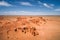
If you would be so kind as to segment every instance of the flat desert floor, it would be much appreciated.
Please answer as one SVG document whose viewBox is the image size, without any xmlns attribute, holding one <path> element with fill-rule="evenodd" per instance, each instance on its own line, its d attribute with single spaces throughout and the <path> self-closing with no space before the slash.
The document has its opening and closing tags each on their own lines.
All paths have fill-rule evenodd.
<svg viewBox="0 0 60 40">
<path fill-rule="evenodd" d="M 0 16 L 0 40 L 60 40 L 60 16 Z"/>
</svg>

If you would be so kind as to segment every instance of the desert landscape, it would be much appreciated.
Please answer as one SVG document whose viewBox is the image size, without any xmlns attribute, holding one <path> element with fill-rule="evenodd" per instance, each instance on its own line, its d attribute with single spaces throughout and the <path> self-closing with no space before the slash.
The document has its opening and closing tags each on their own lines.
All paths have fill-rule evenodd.
<svg viewBox="0 0 60 40">
<path fill-rule="evenodd" d="M 0 16 L 0 40 L 60 40 L 60 16 Z"/>
</svg>

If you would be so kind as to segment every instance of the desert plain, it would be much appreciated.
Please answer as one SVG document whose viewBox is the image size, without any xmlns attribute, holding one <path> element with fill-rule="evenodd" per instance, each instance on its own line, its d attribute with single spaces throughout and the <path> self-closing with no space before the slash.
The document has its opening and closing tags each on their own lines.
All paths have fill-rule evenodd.
<svg viewBox="0 0 60 40">
<path fill-rule="evenodd" d="M 0 16 L 0 40 L 60 40 L 60 16 Z"/>
</svg>

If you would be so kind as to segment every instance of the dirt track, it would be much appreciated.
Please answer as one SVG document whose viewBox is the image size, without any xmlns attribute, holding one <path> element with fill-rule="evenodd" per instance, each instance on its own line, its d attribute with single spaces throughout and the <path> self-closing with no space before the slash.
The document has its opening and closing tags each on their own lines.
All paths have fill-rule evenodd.
<svg viewBox="0 0 60 40">
<path fill-rule="evenodd" d="M 60 40 L 60 16 L 0 16 L 0 40 Z"/>
</svg>

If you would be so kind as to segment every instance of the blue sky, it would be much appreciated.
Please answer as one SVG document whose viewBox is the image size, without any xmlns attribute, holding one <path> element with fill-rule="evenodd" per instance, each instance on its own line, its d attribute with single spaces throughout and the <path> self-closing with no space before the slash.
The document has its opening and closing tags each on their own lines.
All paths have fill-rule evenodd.
<svg viewBox="0 0 60 40">
<path fill-rule="evenodd" d="M 60 0 L 0 0 L 0 15 L 60 15 Z"/>
</svg>

